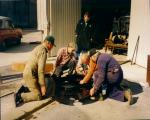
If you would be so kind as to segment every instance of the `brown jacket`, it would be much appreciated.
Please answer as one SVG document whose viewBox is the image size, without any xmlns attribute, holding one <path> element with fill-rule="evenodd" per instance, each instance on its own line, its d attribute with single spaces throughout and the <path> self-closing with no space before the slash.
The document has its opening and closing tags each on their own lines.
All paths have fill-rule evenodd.
<svg viewBox="0 0 150 120">
<path fill-rule="evenodd" d="M 27 78 L 28 80 L 29 85 L 30 83 L 29 87 L 36 86 L 34 85 L 32 84 L 34 83 L 38 84 L 34 81 L 35 82 L 31 81 L 35 79 L 38 83 L 41 86 L 45 85 L 44 72 L 46 62 L 47 56 L 47 52 L 48 52 L 47 48 L 43 45 L 42 44 L 38 46 L 31 52 L 31 55 L 26 65 L 23 73 L 24 78 L 25 82 Z"/>
</svg>

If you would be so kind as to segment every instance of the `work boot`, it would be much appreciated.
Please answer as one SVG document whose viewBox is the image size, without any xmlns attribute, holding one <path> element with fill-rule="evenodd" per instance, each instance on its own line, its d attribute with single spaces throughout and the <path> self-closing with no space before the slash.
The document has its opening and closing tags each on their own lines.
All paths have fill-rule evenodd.
<svg viewBox="0 0 150 120">
<path fill-rule="evenodd" d="M 25 93 L 29 92 L 29 89 L 26 87 L 22 85 L 18 91 L 17 90 L 17 94 Z"/>
<path fill-rule="evenodd" d="M 124 95 L 127 100 L 128 100 L 128 104 L 130 105 L 134 104 L 134 101 L 132 97 L 132 93 L 130 89 L 129 89 L 125 91 Z"/>
<path fill-rule="evenodd" d="M 22 97 L 21 99 L 21 94 L 15 93 L 14 94 L 14 98 L 16 107 L 18 107 L 22 105 L 24 103 Z"/>
</svg>

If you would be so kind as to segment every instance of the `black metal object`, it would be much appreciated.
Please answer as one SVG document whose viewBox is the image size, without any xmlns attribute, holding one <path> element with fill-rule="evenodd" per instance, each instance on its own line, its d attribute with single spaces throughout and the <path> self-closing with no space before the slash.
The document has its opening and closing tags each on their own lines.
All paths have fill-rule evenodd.
<svg viewBox="0 0 150 120">
<path fill-rule="evenodd" d="M 83 91 L 89 92 L 89 89 L 91 88 L 91 83 L 84 85 L 80 85 L 79 82 L 81 79 L 80 77 L 82 76 L 74 75 L 70 75 L 72 76 L 62 77 L 64 78 L 59 78 L 56 83 L 56 96 L 65 99 L 61 102 L 71 99 L 69 98 L 73 98 L 77 100 L 81 100 L 87 97 L 87 95 L 83 95 Z M 89 95 L 89 94 L 88 92 L 88 97 Z"/>
<path fill-rule="evenodd" d="M 139 41 L 140 37 L 139 35 L 135 46 L 134 52 L 132 57 L 131 64 L 132 65 L 136 63 L 136 60 L 138 51 Z M 135 57 L 135 62 L 134 60 Z"/>
</svg>

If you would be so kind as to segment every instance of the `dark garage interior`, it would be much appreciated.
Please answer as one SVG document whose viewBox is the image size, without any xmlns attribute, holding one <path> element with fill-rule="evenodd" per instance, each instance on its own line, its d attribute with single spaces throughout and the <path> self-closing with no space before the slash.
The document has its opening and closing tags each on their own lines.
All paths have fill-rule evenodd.
<svg viewBox="0 0 150 120">
<path fill-rule="evenodd" d="M 95 22 L 96 30 L 96 35 L 97 47 L 102 48 L 104 46 L 105 38 L 108 38 L 110 33 L 114 28 L 113 27 L 113 21 L 114 19 L 118 20 L 120 17 L 125 16 L 130 16 L 130 14 L 131 0 L 98 0 L 82 0 L 82 16 L 86 11 L 90 12 L 92 20 Z"/>
</svg>

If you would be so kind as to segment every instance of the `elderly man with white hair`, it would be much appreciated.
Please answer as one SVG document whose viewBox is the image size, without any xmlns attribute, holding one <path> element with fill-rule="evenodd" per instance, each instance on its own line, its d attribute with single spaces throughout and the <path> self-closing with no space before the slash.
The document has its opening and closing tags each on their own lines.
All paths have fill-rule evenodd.
<svg viewBox="0 0 150 120">
<path fill-rule="evenodd" d="M 99 92 L 100 89 L 103 84 L 107 84 L 107 96 L 116 100 L 122 101 L 126 101 L 124 100 L 127 99 L 129 103 L 129 105 L 133 104 L 132 94 L 131 93 L 130 89 L 128 89 L 125 91 L 124 92 L 121 88 L 120 90 L 120 84 L 123 79 L 123 72 L 121 67 L 117 61 L 111 56 L 107 54 L 103 53 L 98 52 L 100 51 L 93 50 L 90 52 L 82 53 L 80 57 L 80 62 L 81 64 L 85 64 L 89 66 L 88 71 L 84 78 L 80 82 L 80 84 L 83 84 L 88 83 L 91 78 L 93 78 L 93 86 L 90 90 L 90 94 L 92 97 L 95 93 Z"/>
</svg>

